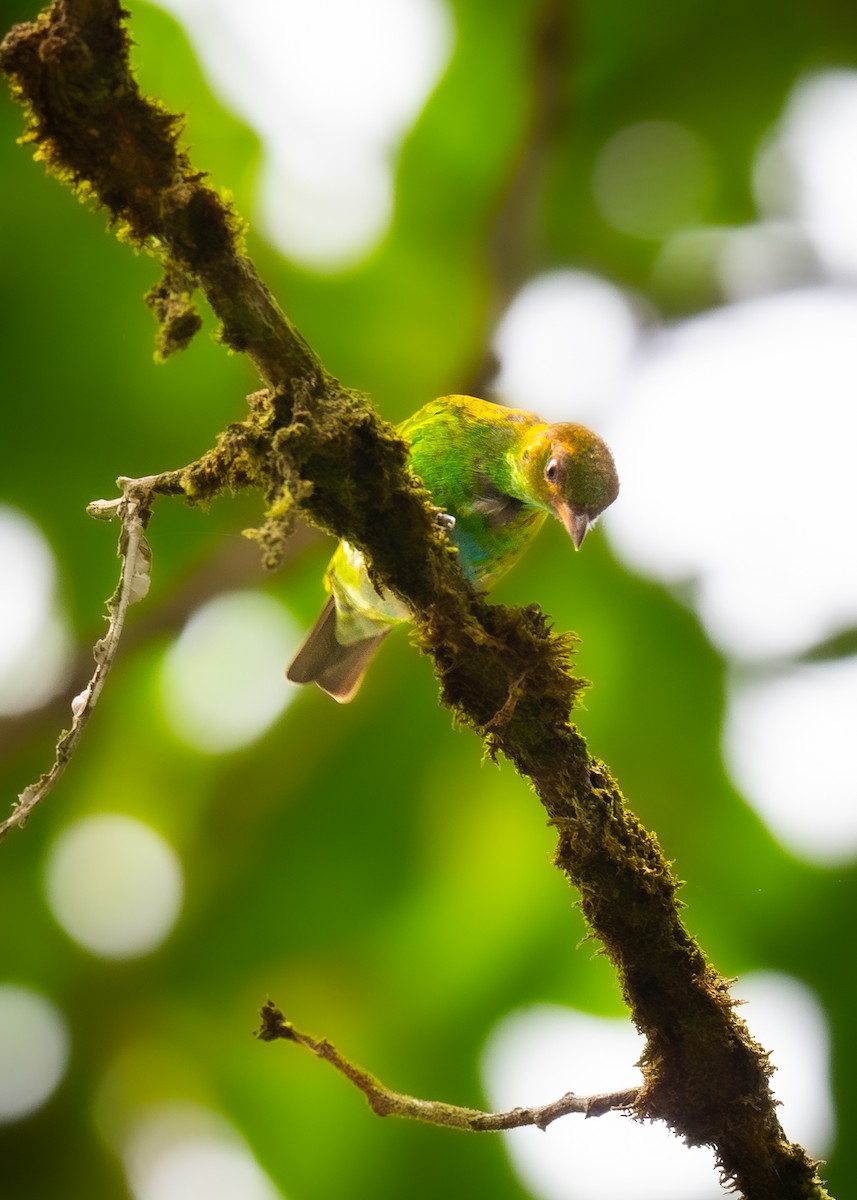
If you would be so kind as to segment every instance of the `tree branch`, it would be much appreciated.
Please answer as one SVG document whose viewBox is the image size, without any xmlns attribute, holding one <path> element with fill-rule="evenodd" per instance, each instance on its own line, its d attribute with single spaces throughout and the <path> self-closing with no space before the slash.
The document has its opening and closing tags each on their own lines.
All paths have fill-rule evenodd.
<svg viewBox="0 0 857 1200">
<path fill-rule="evenodd" d="M 545 1130 L 555 1120 L 573 1113 L 595 1118 L 612 1111 L 632 1109 L 641 1090 L 637 1086 L 616 1092 L 582 1096 L 569 1092 L 551 1103 L 536 1107 L 519 1107 L 503 1112 L 491 1113 L 438 1101 L 428 1101 L 392 1091 L 368 1072 L 349 1061 L 326 1039 L 319 1040 L 297 1029 L 272 1002 L 268 1001 L 261 1010 L 262 1025 L 255 1035 L 265 1042 L 281 1039 L 297 1043 L 329 1063 L 363 1093 L 375 1113 L 381 1117 L 392 1116 L 412 1119 L 425 1123 L 475 1132 L 496 1132 L 528 1126 Z"/>
<path fill-rule="evenodd" d="M 13 826 L 22 827 L 33 811 L 59 780 L 77 749 L 115 659 L 129 606 L 143 599 L 148 592 L 150 580 L 151 552 L 145 537 L 145 530 L 150 514 L 153 479 L 137 480 L 122 478 L 116 483 L 124 488 L 122 497 L 113 501 L 94 501 L 88 508 L 90 515 L 106 521 L 118 517 L 122 523 L 118 552 L 122 560 L 119 583 L 106 605 L 108 614 L 108 631 L 93 647 L 95 670 L 85 688 L 71 701 L 72 721 L 69 729 L 62 732 L 56 746 L 54 762 L 50 769 L 20 794 L 10 816 L 0 823 L 0 841 Z"/>
<path fill-rule="evenodd" d="M 56 0 L 45 16 L 11 31 L 0 50 L 0 64 L 29 113 L 28 139 L 53 170 L 104 207 L 126 236 L 162 260 L 165 272 L 157 312 L 186 312 L 189 281 L 197 281 L 222 324 L 221 339 L 253 360 L 267 389 L 252 397 L 247 418 L 224 431 L 213 450 L 174 478 L 188 499 L 200 501 L 231 488 L 260 488 L 267 501 L 266 521 L 258 535 L 266 564 L 276 566 L 297 513 L 363 550 L 378 581 L 408 602 L 423 646 L 433 657 L 444 703 L 483 738 L 490 753 L 504 753 L 532 783 L 559 835 L 556 862 L 581 892 L 583 912 L 615 966 L 634 1021 L 646 1038 L 644 1082 L 634 1106 L 639 1115 L 663 1119 L 690 1143 L 714 1145 L 724 1172 L 752 1200 L 827 1197 L 807 1153 L 784 1137 L 770 1091 L 768 1059 L 734 1011 L 727 983 L 712 967 L 681 921 L 675 880 L 656 840 L 626 807 L 618 786 L 568 719 L 580 682 L 569 673 L 570 639 L 554 636 L 539 609 L 514 610 L 484 604 L 463 582 L 454 553 L 434 519 L 429 496 L 407 470 L 407 447 L 362 397 L 338 385 L 283 314 L 244 252 L 237 216 L 195 169 L 179 144 L 180 120 L 140 94 L 129 65 L 127 36 L 117 0 Z M 188 340 L 186 318 L 162 331 L 161 354 Z"/>
</svg>

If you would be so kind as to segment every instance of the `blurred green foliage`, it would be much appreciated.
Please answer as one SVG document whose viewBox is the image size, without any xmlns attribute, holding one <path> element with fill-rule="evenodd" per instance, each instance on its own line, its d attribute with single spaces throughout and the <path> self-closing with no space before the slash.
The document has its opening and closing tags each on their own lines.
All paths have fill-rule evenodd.
<svg viewBox="0 0 857 1200">
<path fill-rule="evenodd" d="M 73 1037 L 70 1070 L 49 1104 L 27 1119 L 0 1129 L 0 1196 L 16 1199 L 126 1196 L 128 1187 L 111 1139 L 141 1105 L 179 1098 L 223 1111 L 288 1198 L 523 1196 L 497 1140 L 378 1120 L 338 1077 L 294 1048 L 259 1044 L 250 1036 L 259 1004 L 270 994 L 292 1017 L 403 1090 L 479 1106 L 478 1053 L 493 1022 L 515 1007 L 544 999 L 616 1016 L 624 1010 L 608 964 L 577 945 L 585 932 L 572 895 L 549 864 L 552 838 L 536 800 L 508 766 L 480 765 L 480 747 L 439 709 L 429 667 L 399 634 L 384 649 L 358 701 L 343 710 L 309 688 L 257 745 L 217 759 L 185 748 L 165 726 L 156 681 L 166 642 L 178 632 L 168 613 L 195 570 L 236 546 L 241 579 L 276 592 L 304 625 L 315 616 L 328 546 L 315 544 L 277 577 L 264 579 L 240 552 L 240 533 L 260 512 L 252 496 L 201 513 L 162 501 L 152 527 L 156 571 L 150 599 L 131 616 L 144 630 L 122 658 L 76 762 L 40 812 L 0 847 L 0 979 L 39 987 L 66 1013 Z M 204 451 L 257 384 L 248 365 L 215 344 L 210 321 L 188 352 L 157 368 L 152 361 L 154 325 L 140 298 L 156 277 L 156 265 L 132 253 L 15 145 L 22 115 L 5 98 L 0 109 L 0 259 L 5 427 L 0 445 L 0 495 L 38 521 L 54 549 L 81 654 L 100 631 L 102 606 L 114 583 L 113 531 L 85 518 L 86 501 L 113 492 L 113 478 L 180 466 Z M 849 1080 L 857 1067 L 848 957 L 857 872 L 812 870 L 788 857 L 733 791 L 718 752 L 724 668 L 691 615 L 669 594 L 626 573 L 597 535 L 576 558 L 556 527 L 496 593 L 501 601 L 542 604 L 559 626 L 580 632 L 579 672 L 594 681 L 579 723 L 686 880 L 687 922 L 725 975 L 762 967 L 792 972 L 815 988 L 832 1020 L 840 1129 L 857 1121 Z M 495 307 L 486 237 L 526 138 L 534 90 L 532 28 L 540 3 L 454 0 L 455 56 L 400 154 L 395 221 L 380 250 L 349 273 L 322 277 L 287 263 L 250 231 L 250 250 L 283 306 L 337 376 L 370 392 L 386 416 L 399 421 L 429 398 L 466 387 L 483 358 Z M 857 61 L 857 9 L 834 0 L 819 4 L 600 0 L 569 7 L 571 44 L 564 112 L 540 196 L 530 269 L 577 264 L 650 295 L 655 245 L 612 231 L 597 214 L 588 185 L 596 152 L 618 128 L 651 117 L 684 122 L 707 142 L 717 171 L 706 218 L 723 224 L 751 217 L 750 157 L 803 70 Z M 43 894 L 45 850 L 74 818 L 92 811 L 124 811 L 152 823 L 180 853 L 187 897 L 177 929 L 159 951 L 131 963 L 105 963 L 76 946 L 52 921 Z M 213 97 L 179 27 L 160 11 L 135 1 L 131 25 L 143 85 L 186 112 L 194 159 L 251 214 L 260 145 Z M 8 723 L 2 776 L 4 803 L 45 767 L 65 709 L 51 708 Z M 827 1170 L 834 1195 L 854 1193 L 857 1169 L 840 1150 Z M 28 3 L 0 3 L 3 27 L 35 15 Z"/>
</svg>

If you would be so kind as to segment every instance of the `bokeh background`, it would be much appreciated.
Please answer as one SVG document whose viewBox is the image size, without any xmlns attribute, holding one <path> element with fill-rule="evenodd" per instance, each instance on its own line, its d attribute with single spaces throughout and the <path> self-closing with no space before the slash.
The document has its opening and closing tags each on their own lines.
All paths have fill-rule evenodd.
<svg viewBox="0 0 857 1200">
<path fill-rule="evenodd" d="M 193 156 L 250 220 L 249 248 L 281 303 L 333 372 L 399 421 L 435 395 L 471 390 L 598 428 L 614 446 L 624 489 L 579 556 L 555 526 L 495 593 L 506 603 L 540 602 L 561 628 L 579 632 L 578 671 L 593 682 L 578 722 L 685 879 L 686 922 L 744 1000 L 749 1025 L 773 1052 L 785 1129 L 823 1158 L 834 1195 L 853 1195 L 855 912 L 857 844 L 857 583 L 853 449 L 857 436 L 857 9 L 844 3 L 526 2 L 522 0 L 166 0 L 162 8 L 133 0 L 131 26 L 142 85 L 185 113 Z M 155 568 L 150 596 L 131 613 L 123 653 L 76 760 L 41 810 L 0 846 L 0 1195 L 5 1200 L 53 1197 L 245 1200 L 462 1196 L 710 1200 L 722 1195 L 710 1155 L 616 1116 L 493 1139 L 377 1119 L 342 1079 L 295 1047 L 253 1040 L 257 1009 L 266 997 L 402 1091 L 479 1106 L 509 1106 L 633 1083 L 638 1046 L 609 965 L 589 941 L 571 892 L 549 863 L 553 837 L 533 796 L 507 765 L 480 763 L 480 746 L 439 708 L 430 668 L 401 632 L 388 641 L 358 699 L 348 708 L 284 683 L 283 667 L 320 606 L 328 542 L 304 530 L 280 573 L 264 577 L 244 530 L 260 520 L 259 498 L 243 495 L 197 512 L 163 500 L 150 526 Z M 88 500 L 115 495 L 114 478 L 178 467 L 202 453 L 258 384 L 247 364 L 217 345 L 211 319 L 186 353 L 155 365 L 152 320 L 140 298 L 158 274 L 16 146 L 22 116 L 5 96 L 0 107 L 0 240 L 4 424 L 0 447 L 0 737 L 4 805 L 45 768 L 88 667 L 116 575 L 115 530 L 84 515 Z M 3 0 L 3 29 L 36 13 L 24 0 Z"/>
</svg>

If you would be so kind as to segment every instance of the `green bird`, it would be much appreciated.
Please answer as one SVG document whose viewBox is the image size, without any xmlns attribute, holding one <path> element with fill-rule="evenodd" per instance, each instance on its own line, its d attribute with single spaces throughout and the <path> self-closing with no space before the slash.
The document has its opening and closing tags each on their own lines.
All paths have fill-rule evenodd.
<svg viewBox="0 0 857 1200">
<path fill-rule="evenodd" d="M 431 493 L 449 537 L 458 549 L 462 572 L 477 591 L 487 591 L 512 567 L 537 533 L 549 512 L 563 522 L 578 550 L 595 519 L 617 497 L 619 484 L 612 456 L 604 441 L 585 427 L 572 423 L 547 424 L 534 414 L 454 394 L 429 403 L 399 427 L 399 432 L 410 445 L 410 465 Z M 342 540 L 333 556 L 324 581 L 331 598 L 287 670 L 287 678 L 298 683 L 314 682 L 341 703 L 352 700 L 379 645 L 395 625 L 411 617 L 407 606 L 389 593 L 381 597 L 370 582 L 361 553 Z"/>
</svg>

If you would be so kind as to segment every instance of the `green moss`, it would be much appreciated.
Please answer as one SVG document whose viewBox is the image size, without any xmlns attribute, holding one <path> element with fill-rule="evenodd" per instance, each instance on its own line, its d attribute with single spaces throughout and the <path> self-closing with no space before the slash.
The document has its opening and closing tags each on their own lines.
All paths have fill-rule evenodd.
<svg viewBox="0 0 857 1200">
<path fill-rule="evenodd" d="M 163 278 L 146 293 L 145 302 L 153 312 L 159 324 L 158 334 L 156 340 L 156 359 L 161 362 L 175 352 L 185 349 L 202 325 L 202 320 L 193 302 L 194 281 L 171 265 L 166 268 Z"/>
</svg>

